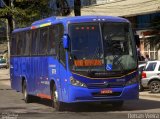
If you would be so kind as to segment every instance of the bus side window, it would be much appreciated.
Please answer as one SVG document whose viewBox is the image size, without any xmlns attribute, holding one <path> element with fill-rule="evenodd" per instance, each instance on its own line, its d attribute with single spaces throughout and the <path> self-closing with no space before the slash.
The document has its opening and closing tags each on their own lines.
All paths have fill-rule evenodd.
<svg viewBox="0 0 160 119">
<path fill-rule="evenodd" d="M 21 55 L 22 47 L 22 41 L 20 33 L 19 35 L 18 33 L 16 37 L 17 39 L 17 46 L 16 51 L 17 49 L 17 54 L 15 55 Z"/>
<path fill-rule="evenodd" d="M 24 51 L 24 55 L 27 56 L 30 54 L 30 42 L 32 37 L 31 36 L 31 32 L 29 31 L 25 33 L 26 39 L 25 38 Z"/>
<path fill-rule="evenodd" d="M 11 44 L 11 56 L 17 55 L 16 54 L 16 34 L 14 34 L 12 35 Z"/>
<path fill-rule="evenodd" d="M 59 51 L 59 58 L 61 63 L 65 66 L 66 66 L 66 58 L 65 49 L 63 48 L 63 44 L 61 43 Z"/>
<path fill-rule="evenodd" d="M 31 54 L 33 55 L 37 55 L 38 47 L 37 47 L 39 36 L 39 32 L 37 28 L 36 31 L 35 29 L 32 33 L 32 37 L 31 48 Z"/>
<path fill-rule="evenodd" d="M 49 35 L 48 48 L 48 54 L 51 55 L 55 55 L 56 53 L 55 48 L 56 50 L 56 46 L 55 42 L 56 44 L 56 39 L 55 35 L 56 33 L 54 27 L 55 26 L 51 26 L 49 29 Z"/>
<path fill-rule="evenodd" d="M 55 35 L 55 37 L 54 35 L 55 39 L 56 49 L 55 48 L 56 52 L 58 58 L 59 56 L 59 50 L 61 39 L 63 37 L 60 36 L 59 25 L 60 24 L 55 25 L 54 29 Z"/>
<path fill-rule="evenodd" d="M 59 48 L 58 47 L 59 50 L 59 59 L 61 63 L 65 66 L 66 64 L 66 57 L 65 50 L 63 46 L 63 41 L 62 40 L 64 32 L 64 29 L 62 24 L 58 24 L 57 27 L 57 36 L 58 34 L 57 38 L 59 39 L 57 39 L 59 42 L 59 46 L 58 44 Z"/>
<path fill-rule="evenodd" d="M 21 45 L 22 43 L 21 48 L 20 54 L 23 55 L 24 55 L 25 50 L 26 46 L 26 41 L 25 32 L 22 32 L 21 35 L 21 41 L 22 42 Z"/>
<path fill-rule="evenodd" d="M 45 55 L 47 53 L 47 49 L 48 37 L 48 27 L 40 29 L 40 38 L 38 43 L 39 49 L 39 55 Z"/>
</svg>

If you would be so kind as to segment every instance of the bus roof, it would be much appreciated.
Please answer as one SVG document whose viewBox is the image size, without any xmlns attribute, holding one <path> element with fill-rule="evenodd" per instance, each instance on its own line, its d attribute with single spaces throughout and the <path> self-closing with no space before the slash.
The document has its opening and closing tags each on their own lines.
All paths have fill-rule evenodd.
<svg viewBox="0 0 160 119">
<path fill-rule="evenodd" d="M 108 16 L 75 16 L 77 17 L 73 16 L 75 17 L 68 17 L 61 19 L 61 20 L 65 22 L 65 21 L 68 22 L 69 20 L 70 23 L 77 22 L 85 22 L 100 21 L 104 21 L 108 22 L 106 21 L 111 22 L 130 22 L 128 20 L 120 17 Z"/>
<path fill-rule="evenodd" d="M 17 32 L 30 30 L 30 27 L 26 27 L 24 28 L 20 28 L 16 29 L 11 33 L 16 33 Z"/>
<path fill-rule="evenodd" d="M 99 21 L 108 22 L 129 22 L 128 20 L 120 17 L 108 16 L 76 16 L 72 17 L 74 16 L 70 17 L 56 17 L 52 16 L 52 17 L 47 18 L 33 22 L 30 27 L 16 29 L 12 32 L 15 33 L 21 31 L 26 31 L 26 30 L 39 28 L 52 25 L 52 24 L 61 23 L 65 24 L 70 23 L 88 22 L 101 22 Z"/>
</svg>

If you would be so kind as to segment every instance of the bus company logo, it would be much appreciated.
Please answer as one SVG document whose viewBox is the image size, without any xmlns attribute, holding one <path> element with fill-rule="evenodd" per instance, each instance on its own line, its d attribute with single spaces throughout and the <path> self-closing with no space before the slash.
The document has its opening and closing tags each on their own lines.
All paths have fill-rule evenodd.
<svg viewBox="0 0 160 119">
<path fill-rule="evenodd" d="M 56 74 L 56 69 L 52 69 L 52 74 Z"/>
</svg>

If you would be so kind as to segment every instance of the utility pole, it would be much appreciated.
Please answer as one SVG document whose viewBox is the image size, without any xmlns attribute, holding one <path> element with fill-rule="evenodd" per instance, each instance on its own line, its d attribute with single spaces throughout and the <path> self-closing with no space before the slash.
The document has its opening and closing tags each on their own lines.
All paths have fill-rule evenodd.
<svg viewBox="0 0 160 119">
<path fill-rule="evenodd" d="M 12 15 L 9 13 L 7 13 L 6 18 L 7 16 L 6 21 L 6 34 L 7 38 L 8 50 L 8 63 L 10 64 L 10 40 L 11 36 L 10 38 L 11 34 L 11 33 L 15 27 L 15 22 L 13 20 L 13 15 Z M 12 10 L 14 6 L 13 3 L 14 0 L 7 0 L 6 3 L 7 6 L 11 8 L 11 10 Z M 10 67 L 10 65 L 8 66 Z"/>
<path fill-rule="evenodd" d="M 9 26 L 8 19 L 6 19 L 6 37 L 7 35 L 6 39 L 7 37 L 8 50 L 8 56 L 7 61 L 10 69 L 10 64 L 9 66 L 10 62 L 10 27 Z"/>
<path fill-rule="evenodd" d="M 74 12 L 75 16 L 81 16 L 81 0 L 74 0 Z"/>
</svg>

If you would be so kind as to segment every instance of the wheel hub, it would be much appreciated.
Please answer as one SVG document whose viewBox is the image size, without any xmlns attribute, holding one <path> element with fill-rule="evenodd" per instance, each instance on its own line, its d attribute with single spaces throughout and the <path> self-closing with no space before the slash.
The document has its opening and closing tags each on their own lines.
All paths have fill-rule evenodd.
<svg viewBox="0 0 160 119">
<path fill-rule="evenodd" d="M 58 92 L 56 90 L 54 93 L 54 102 L 57 102 L 58 100 Z"/>
</svg>

